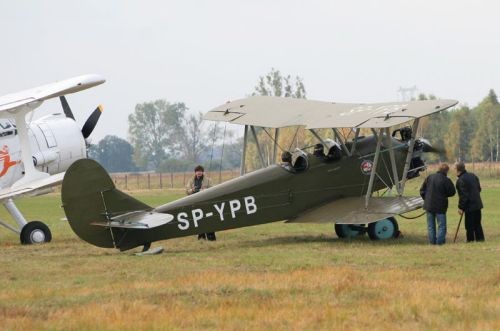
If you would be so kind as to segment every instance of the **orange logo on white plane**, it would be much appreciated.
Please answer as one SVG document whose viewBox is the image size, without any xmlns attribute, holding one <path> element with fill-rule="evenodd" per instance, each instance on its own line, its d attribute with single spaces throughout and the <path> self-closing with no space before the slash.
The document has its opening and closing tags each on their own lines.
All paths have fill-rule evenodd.
<svg viewBox="0 0 500 331">
<path fill-rule="evenodd" d="M 3 166 L 1 171 L 0 172 L 0 177 L 4 176 L 6 174 L 10 167 L 16 165 L 21 162 L 20 160 L 16 161 L 11 161 L 11 155 L 10 157 L 9 149 L 7 145 L 4 145 L 0 151 L 0 161 L 3 161 Z"/>
</svg>

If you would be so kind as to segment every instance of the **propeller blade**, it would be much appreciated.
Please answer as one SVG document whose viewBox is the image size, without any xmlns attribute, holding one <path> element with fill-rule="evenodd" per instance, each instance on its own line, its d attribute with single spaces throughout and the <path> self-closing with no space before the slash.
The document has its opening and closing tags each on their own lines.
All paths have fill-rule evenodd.
<svg viewBox="0 0 500 331">
<path fill-rule="evenodd" d="M 87 139 L 90 135 L 94 129 L 100 117 L 103 110 L 103 109 L 102 105 L 99 105 L 92 113 L 87 120 L 82 128 L 82 134 L 85 139 Z"/>
<path fill-rule="evenodd" d="M 421 137 L 420 142 L 422 145 L 422 151 L 426 153 L 434 153 L 441 154 L 445 153 L 445 151 L 444 149 L 432 146 L 432 144 L 426 139 L 422 138 Z"/>
<path fill-rule="evenodd" d="M 60 100 L 65 116 L 74 120 L 75 120 L 75 118 L 73 114 L 65 96 L 60 96 Z"/>
</svg>

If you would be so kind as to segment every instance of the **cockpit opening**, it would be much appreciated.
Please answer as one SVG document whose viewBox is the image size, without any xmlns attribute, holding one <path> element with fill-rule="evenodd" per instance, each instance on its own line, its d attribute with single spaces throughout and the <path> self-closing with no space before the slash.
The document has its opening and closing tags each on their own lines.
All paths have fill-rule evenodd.
<svg viewBox="0 0 500 331">
<path fill-rule="evenodd" d="M 17 133 L 17 129 L 14 123 L 13 123 L 8 119 L 1 119 L 0 122 L 0 138 L 2 138 L 16 135 Z"/>
<path fill-rule="evenodd" d="M 325 140 L 325 146 L 323 144 L 316 144 L 314 147 L 313 155 L 323 161 L 328 162 L 336 161 L 342 159 L 342 150 L 340 144 L 330 139 Z M 325 155 L 325 147 L 326 146 L 327 152 Z"/>
<path fill-rule="evenodd" d="M 288 151 L 284 151 L 281 156 L 281 161 L 280 166 L 286 170 L 294 173 L 299 172 L 305 171 L 308 167 L 308 161 L 307 154 L 300 149 L 296 149 L 292 154 Z"/>
</svg>

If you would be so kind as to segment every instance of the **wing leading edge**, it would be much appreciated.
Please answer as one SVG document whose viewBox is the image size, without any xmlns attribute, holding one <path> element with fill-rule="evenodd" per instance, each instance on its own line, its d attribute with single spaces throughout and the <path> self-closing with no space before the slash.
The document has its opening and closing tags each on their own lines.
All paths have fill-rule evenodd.
<svg viewBox="0 0 500 331">
<path fill-rule="evenodd" d="M 457 104 L 457 100 L 432 100 L 368 104 L 338 103 L 301 99 L 264 96 L 254 96 L 223 104 L 211 110 L 203 116 L 205 120 L 230 122 L 236 124 L 275 128 L 303 125 L 308 129 L 353 127 L 364 128 L 385 128 L 404 123 L 416 118 L 423 117 L 449 108 Z"/>
<path fill-rule="evenodd" d="M 101 84 L 105 82 L 105 80 L 102 76 L 94 74 L 87 74 L 56 82 L 19 92 L 5 95 L 0 97 L 0 113 L 7 110 L 11 111 L 10 113 L 15 112 L 16 109 L 22 106 L 32 103 L 36 104 L 35 109 L 38 104 L 48 99 L 73 93 L 87 89 Z"/>
</svg>

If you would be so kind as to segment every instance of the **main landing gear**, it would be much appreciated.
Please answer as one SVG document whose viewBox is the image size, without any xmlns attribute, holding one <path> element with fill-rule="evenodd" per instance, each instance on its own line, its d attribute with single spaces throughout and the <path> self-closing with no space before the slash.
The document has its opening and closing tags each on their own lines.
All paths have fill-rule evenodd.
<svg viewBox="0 0 500 331">
<path fill-rule="evenodd" d="M 0 220 L 0 225 L 2 225 L 8 229 L 19 234 L 21 244 L 38 244 L 48 242 L 50 242 L 52 238 L 51 232 L 47 225 L 39 221 L 35 221 L 27 222 L 25 218 L 11 199 L 8 199 L 2 203 L 8 212 L 16 222 L 18 225 L 18 229 Z"/>
<path fill-rule="evenodd" d="M 364 233 L 368 233 L 369 238 L 372 240 L 383 240 L 398 237 L 399 233 L 398 223 L 394 217 L 391 217 L 368 224 L 368 226 L 363 225 L 347 224 L 335 224 L 335 232 L 339 238 L 352 238 L 364 235 Z"/>
</svg>

